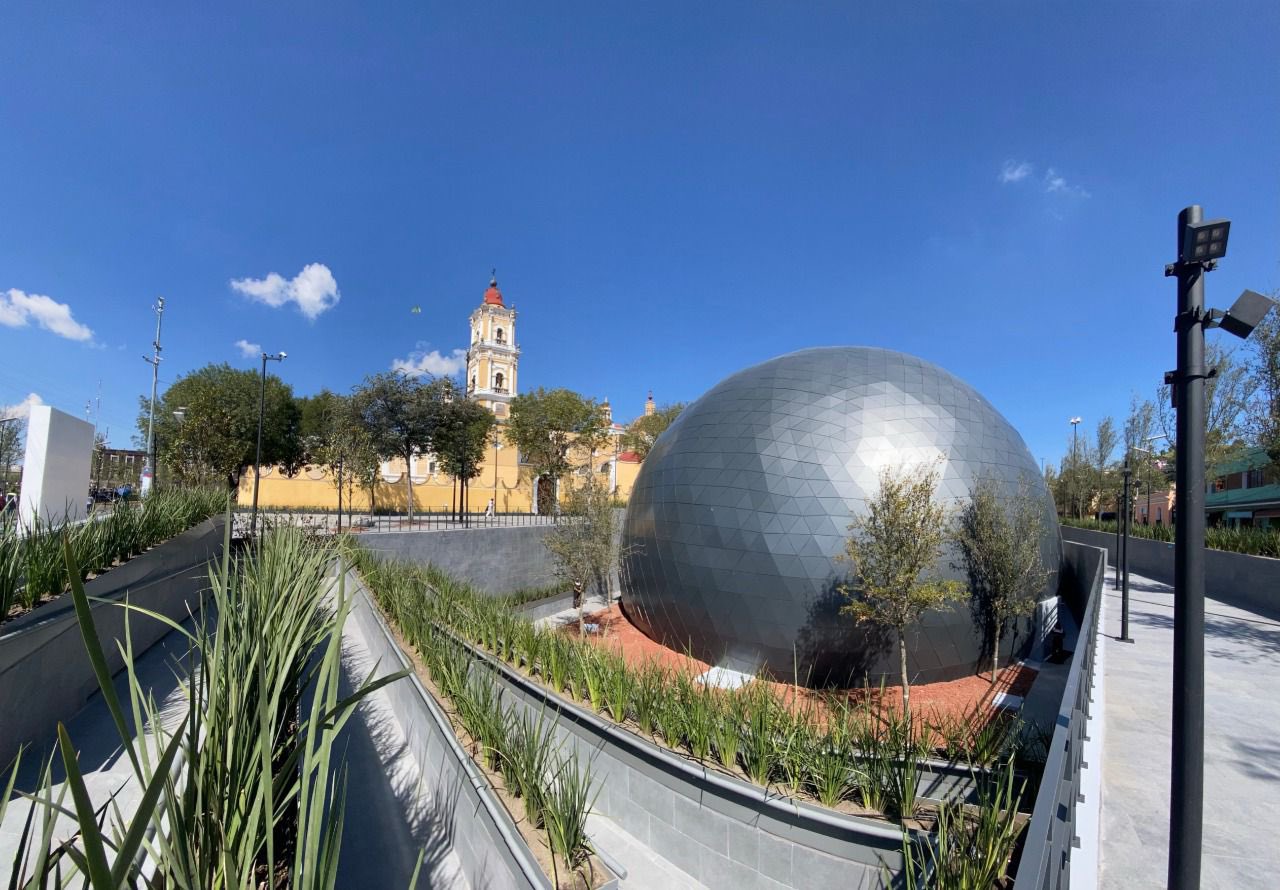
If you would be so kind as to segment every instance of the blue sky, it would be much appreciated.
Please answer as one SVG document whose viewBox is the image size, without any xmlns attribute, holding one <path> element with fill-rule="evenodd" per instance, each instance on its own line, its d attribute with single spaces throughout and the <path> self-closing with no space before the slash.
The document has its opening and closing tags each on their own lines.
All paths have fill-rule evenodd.
<svg viewBox="0 0 1280 890">
<path fill-rule="evenodd" d="M 1169 3 L 707 4 L 314 4 L 7 5 L 0 17 L 0 406 L 37 396 L 75 414 L 102 391 L 101 423 L 117 446 L 131 439 L 138 396 L 148 390 L 154 297 L 167 298 L 161 383 L 211 361 L 252 368 L 236 341 L 290 353 L 279 372 L 300 393 L 348 389 L 366 374 L 465 346 L 468 318 L 496 265 L 504 294 L 520 310 L 521 386 L 564 386 L 611 400 L 620 419 L 637 414 L 650 387 L 659 401 L 692 400 L 733 370 L 808 345 L 868 344 L 908 351 L 936 362 L 979 388 L 1020 430 L 1037 459 L 1061 456 L 1072 416 L 1124 418 L 1131 392 L 1151 393 L 1173 361 L 1173 283 L 1161 271 L 1172 258 L 1176 211 L 1192 201 L 1234 221 L 1229 256 L 1208 280 L 1210 302 L 1225 307 L 1243 287 L 1280 288 L 1280 6 L 1268 2 L 1211 4 Z"/>
</svg>

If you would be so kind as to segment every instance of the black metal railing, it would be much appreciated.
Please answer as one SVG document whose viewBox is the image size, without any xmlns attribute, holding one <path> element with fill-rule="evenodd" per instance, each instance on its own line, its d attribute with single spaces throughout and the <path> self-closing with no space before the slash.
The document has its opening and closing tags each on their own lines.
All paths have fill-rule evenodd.
<svg viewBox="0 0 1280 890">
<path fill-rule="evenodd" d="M 458 514 L 450 510 L 430 510 L 414 511 L 411 523 L 406 513 L 379 513 L 371 517 L 366 513 L 342 514 L 342 528 L 344 532 L 366 533 L 398 531 L 427 531 L 466 528 L 516 527 L 555 524 L 557 516 L 524 512 L 495 512 L 477 511 Z M 337 511 L 295 510 L 273 510 L 259 510 L 259 523 L 300 525 L 322 532 L 336 532 L 338 525 Z M 236 513 L 248 516 L 248 508 L 237 508 Z"/>
<path fill-rule="evenodd" d="M 1106 561 L 1104 551 L 1079 545 L 1079 551 L 1071 566 L 1085 600 L 1078 641 L 1061 702 L 1014 885 L 1014 890 L 1064 890 L 1070 886 L 1070 863 L 1072 851 L 1082 845 L 1077 831 L 1076 808 L 1084 801 L 1081 791 L 1081 772 L 1088 767 L 1083 758 L 1084 743 L 1088 740 L 1088 727 L 1095 681 L 1094 668 Z"/>
</svg>

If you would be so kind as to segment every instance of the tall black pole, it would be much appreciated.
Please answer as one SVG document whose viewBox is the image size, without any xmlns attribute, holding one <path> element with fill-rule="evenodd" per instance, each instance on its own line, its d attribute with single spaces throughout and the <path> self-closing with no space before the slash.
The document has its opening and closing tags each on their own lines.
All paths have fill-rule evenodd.
<svg viewBox="0 0 1280 890">
<path fill-rule="evenodd" d="M 1130 491 L 1130 471 L 1127 454 L 1122 471 L 1123 479 L 1123 518 L 1118 516 L 1118 525 L 1122 523 L 1123 529 L 1122 547 L 1119 554 L 1118 565 L 1122 573 L 1122 622 L 1120 642 L 1133 642 L 1129 634 L 1129 613 L 1130 609 L 1129 590 L 1128 553 L 1130 531 L 1131 498 Z"/>
<path fill-rule="evenodd" d="M 1119 588 L 1121 581 L 1121 537 L 1122 533 L 1121 520 L 1121 512 L 1122 508 L 1121 503 L 1124 499 L 1123 485 L 1117 496 L 1116 525 L 1115 558 L 1115 563 L 1114 567 L 1115 573 L 1115 587 Z"/>
<path fill-rule="evenodd" d="M 1080 498 L 1078 472 L 1078 421 L 1072 421 L 1073 431 L 1072 472 L 1073 506 L 1075 514 L 1075 518 L 1080 518 L 1081 511 L 1080 506 Z"/>
<path fill-rule="evenodd" d="M 254 485 L 251 517 L 250 538 L 252 539 L 256 532 L 256 522 L 258 507 L 263 419 L 265 407 L 265 380 L 267 355 L 263 352 L 261 362 L 260 398 L 254 471 Z"/>
<path fill-rule="evenodd" d="M 1205 432 L 1204 359 L 1204 264 L 1181 257 L 1185 226 L 1202 221 L 1202 207 L 1193 204 L 1179 214 L 1177 237 L 1179 259 L 1173 271 L 1177 278 L 1177 365 L 1172 388 L 1176 412 L 1176 498 L 1178 517 L 1175 529 L 1171 800 L 1168 879 L 1171 890 L 1196 890 L 1200 887 L 1203 817 L 1204 654 L 1204 436 Z"/>
</svg>

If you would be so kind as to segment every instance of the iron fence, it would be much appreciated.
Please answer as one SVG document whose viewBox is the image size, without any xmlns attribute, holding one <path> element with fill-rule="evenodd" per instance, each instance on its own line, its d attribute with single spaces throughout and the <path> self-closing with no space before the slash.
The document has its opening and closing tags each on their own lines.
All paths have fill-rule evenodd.
<svg viewBox="0 0 1280 890">
<path fill-rule="evenodd" d="M 411 531 L 427 531 L 472 528 L 539 526 L 554 524 L 559 517 L 525 512 L 468 512 L 459 514 L 452 511 L 426 510 L 414 512 L 411 523 L 407 514 L 343 514 L 341 525 L 343 532 L 364 533 Z M 288 524 L 301 525 L 317 531 L 338 532 L 338 516 L 337 512 L 305 510 L 265 510 L 259 509 L 259 522 L 265 526 L 276 524 Z M 236 508 L 237 518 L 247 517 L 250 512 L 248 508 Z"/>
<path fill-rule="evenodd" d="M 1077 805 L 1084 802 L 1081 790 L 1081 772 L 1088 767 L 1083 758 L 1095 681 L 1094 666 L 1099 626 L 1100 606 L 1106 562 L 1102 550 L 1082 547 L 1072 567 L 1085 601 L 1079 639 L 1064 691 L 1014 885 L 1014 890 L 1066 890 L 1070 885 L 1070 865 L 1072 850 L 1081 846 L 1077 823 Z"/>
</svg>

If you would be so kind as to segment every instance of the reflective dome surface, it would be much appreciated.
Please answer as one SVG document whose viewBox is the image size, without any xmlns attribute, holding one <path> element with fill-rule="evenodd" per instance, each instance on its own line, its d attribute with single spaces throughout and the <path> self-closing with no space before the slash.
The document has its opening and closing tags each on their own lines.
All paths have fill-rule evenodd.
<svg viewBox="0 0 1280 890">
<path fill-rule="evenodd" d="M 765 666 L 777 676 L 815 684 L 897 682 L 896 650 L 888 634 L 838 613 L 846 599 L 837 589 L 851 568 L 842 558 L 849 523 L 878 489 L 881 469 L 936 463 L 941 478 L 935 498 L 955 510 L 981 475 L 994 478 L 1010 498 L 1024 475 L 1045 505 L 1046 522 L 1041 547 L 1045 565 L 1055 570 L 1045 594 L 1055 592 L 1062 545 L 1052 501 L 1036 464 L 1018 433 L 977 391 L 941 368 L 909 355 L 877 348 L 837 347 L 804 350 L 769 360 L 728 377 L 687 408 L 657 442 L 642 466 L 629 501 L 623 535 L 623 607 L 630 619 L 653 639 L 712 663 L 750 672 Z M 988 652 L 967 602 L 930 613 L 907 636 L 913 679 L 926 683 L 972 673 Z M 956 556 L 948 553 L 936 566 L 943 576 L 966 580 Z M 1026 623 L 1006 639 L 1005 652 L 1026 644 Z"/>
</svg>

